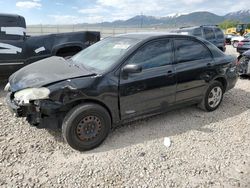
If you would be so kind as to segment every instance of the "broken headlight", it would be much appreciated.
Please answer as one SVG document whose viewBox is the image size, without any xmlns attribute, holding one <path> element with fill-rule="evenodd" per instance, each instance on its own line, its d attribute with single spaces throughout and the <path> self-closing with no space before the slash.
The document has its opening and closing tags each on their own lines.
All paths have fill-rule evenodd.
<svg viewBox="0 0 250 188">
<path fill-rule="evenodd" d="M 9 91 L 10 89 L 10 83 L 7 83 L 7 84 L 4 89 L 4 91 Z"/>
<path fill-rule="evenodd" d="M 32 88 L 24 89 L 15 93 L 14 95 L 14 99 L 18 104 L 22 105 L 27 104 L 31 101 L 43 99 L 45 99 L 49 98 L 50 90 L 47 88 L 43 87 L 41 88 Z"/>
</svg>

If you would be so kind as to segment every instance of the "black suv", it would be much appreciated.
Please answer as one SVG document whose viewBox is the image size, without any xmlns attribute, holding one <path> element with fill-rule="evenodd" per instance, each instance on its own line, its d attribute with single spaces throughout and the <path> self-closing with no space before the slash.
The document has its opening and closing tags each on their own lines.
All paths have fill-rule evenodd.
<svg viewBox="0 0 250 188">
<path fill-rule="evenodd" d="M 19 117 L 26 117 L 30 124 L 39 128 L 45 128 L 62 129 L 62 134 L 69 145 L 78 150 L 88 150 L 98 146 L 107 136 L 111 128 L 127 121 L 167 111 L 179 106 L 195 104 L 207 111 L 212 111 L 218 108 L 223 98 L 224 93 L 235 86 L 238 76 L 236 65 L 236 58 L 226 55 L 212 44 L 203 39 L 188 35 L 153 33 L 142 33 L 121 35 L 105 39 L 93 45 L 77 54 L 70 59 L 66 60 L 60 57 L 53 57 L 36 62 L 21 69 L 11 76 L 5 90 L 9 92 L 6 98 L 9 108 Z"/>
<path fill-rule="evenodd" d="M 178 33 L 191 35 L 206 39 L 207 40 L 212 43 L 225 53 L 226 48 L 225 45 L 226 45 L 225 41 L 225 37 L 223 32 L 218 26 L 202 25 L 204 26 L 188 27 L 183 27 L 177 30 L 173 31 L 174 32 Z"/>
</svg>

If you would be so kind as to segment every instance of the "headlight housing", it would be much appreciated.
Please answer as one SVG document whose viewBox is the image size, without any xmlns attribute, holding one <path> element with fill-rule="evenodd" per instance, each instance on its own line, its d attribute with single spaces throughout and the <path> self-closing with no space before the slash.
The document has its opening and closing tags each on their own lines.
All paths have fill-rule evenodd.
<svg viewBox="0 0 250 188">
<path fill-rule="evenodd" d="M 31 101 L 45 99 L 49 98 L 50 90 L 47 88 L 44 87 L 40 88 L 32 88 L 24 89 L 15 93 L 14 96 L 14 100 L 20 105 L 30 104 L 28 103 Z"/>
</svg>

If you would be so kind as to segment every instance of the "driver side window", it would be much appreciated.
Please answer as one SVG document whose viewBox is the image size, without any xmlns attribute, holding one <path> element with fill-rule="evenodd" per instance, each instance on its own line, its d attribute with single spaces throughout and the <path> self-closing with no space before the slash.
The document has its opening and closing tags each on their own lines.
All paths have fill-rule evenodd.
<svg viewBox="0 0 250 188">
<path fill-rule="evenodd" d="M 168 65 L 172 63 L 172 48 L 171 41 L 169 40 L 159 40 L 157 41 L 151 42 L 145 45 L 136 52 L 130 59 L 128 63 L 130 64 L 134 64 L 141 65 L 143 70 L 148 69 L 163 66 Z"/>
</svg>

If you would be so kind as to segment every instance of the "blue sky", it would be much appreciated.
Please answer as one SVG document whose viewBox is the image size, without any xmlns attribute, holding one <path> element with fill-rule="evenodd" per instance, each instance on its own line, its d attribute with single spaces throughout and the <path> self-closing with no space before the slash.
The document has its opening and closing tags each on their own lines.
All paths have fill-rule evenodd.
<svg viewBox="0 0 250 188">
<path fill-rule="evenodd" d="M 219 15 L 223 15 L 230 12 L 249 8 L 249 0 L 242 0 L 238 1 L 234 0 L 223 1 L 209 0 L 0 0 L 0 13 L 12 13 L 19 14 L 25 17 L 28 24 L 64 24 L 87 23 L 94 23 L 106 21 L 113 21 L 119 19 L 124 20 L 140 14 L 149 15 L 159 17 L 177 14 L 184 14 L 197 11 L 209 11 Z"/>
</svg>

